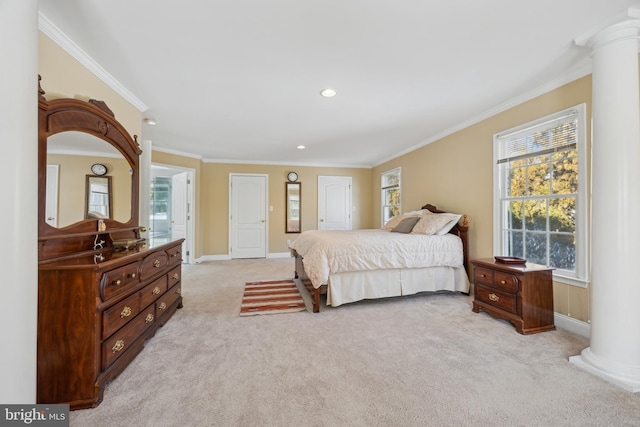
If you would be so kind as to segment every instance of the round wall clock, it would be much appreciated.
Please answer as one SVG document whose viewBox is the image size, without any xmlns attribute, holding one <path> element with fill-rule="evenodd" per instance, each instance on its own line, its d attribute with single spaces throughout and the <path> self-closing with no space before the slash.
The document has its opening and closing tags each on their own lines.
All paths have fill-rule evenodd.
<svg viewBox="0 0 640 427">
<path fill-rule="evenodd" d="M 96 163 L 91 166 L 91 171 L 96 175 L 105 175 L 107 172 L 107 168 L 104 164 Z"/>
<path fill-rule="evenodd" d="M 297 173 L 292 171 L 293 172 L 289 172 L 287 176 L 288 181 L 293 182 L 297 181 L 298 177 L 298 175 Z"/>
</svg>

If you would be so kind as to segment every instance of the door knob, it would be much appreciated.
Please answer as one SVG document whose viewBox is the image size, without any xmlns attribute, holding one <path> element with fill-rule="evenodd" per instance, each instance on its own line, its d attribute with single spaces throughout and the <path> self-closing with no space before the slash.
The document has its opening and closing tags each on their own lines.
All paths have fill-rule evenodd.
<svg viewBox="0 0 640 427">
<path fill-rule="evenodd" d="M 320 222 L 324 222 L 324 219 L 320 219 Z"/>
<path fill-rule="evenodd" d="M 265 221 L 266 220 L 262 219 L 261 222 L 264 223 Z"/>
</svg>

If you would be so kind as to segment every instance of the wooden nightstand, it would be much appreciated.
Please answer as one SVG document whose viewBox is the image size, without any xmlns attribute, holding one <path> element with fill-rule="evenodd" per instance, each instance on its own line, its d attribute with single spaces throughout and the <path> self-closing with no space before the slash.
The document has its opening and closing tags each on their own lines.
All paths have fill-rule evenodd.
<svg viewBox="0 0 640 427">
<path fill-rule="evenodd" d="M 519 333 L 528 334 L 546 331 L 555 329 L 554 320 L 552 277 L 552 268 L 541 265 L 529 263 L 525 264 L 505 264 L 497 262 L 493 258 L 471 260 L 474 267 L 474 292 L 473 311 L 477 313 L 482 310 L 497 318 L 511 322 Z"/>
</svg>

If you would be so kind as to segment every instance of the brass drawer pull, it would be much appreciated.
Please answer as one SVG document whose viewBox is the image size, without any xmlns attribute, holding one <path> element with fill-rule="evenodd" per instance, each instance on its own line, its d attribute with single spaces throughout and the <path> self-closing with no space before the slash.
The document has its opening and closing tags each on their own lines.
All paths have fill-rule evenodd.
<svg viewBox="0 0 640 427">
<path fill-rule="evenodd" d="M 125 306 L 122 311 L 121 314 L 121 318 L 124 318 L 130 316 L 132 312 L 132 309 L 130 308 L 131 307 Z"/>
<path fill-rule="evenodd" d="M 145 319 L 145 323 L 149 323 L 153 322 L 154 318 L 154 315 L 151 313 L 147 314 L 147 315 Z"/>
<path fill-rule="evenodd" d="M 486 276 L 486 275 L 482 273 L 480 274 L 479 274 L 481 278 L 485 278 Z"/>
<path fill-rule="evenodd" d="M 160 267 L 160 263 L 161 264 L 159 260 L 156 259 L 155 261 L 154 259 L 153 266 L 156 268 Z"/>
<path fill-rule="evenodd" d="M 176 252 L 174 253 L 170 256 L 174 257 L 178 256 L 180 253 L 181 252 Z"/>
<path fill-rule="evenodd" d="M 130 276 L 132 278 L 136 278 L 136 273 L 131 273 Z"/>
<path fill-rule="evenodd" d="M 179 275 L 176 273 L 172 276 L 173 280 L 177 280 L 179 279 Z"/>
<path fill-rule="evenodd" d="M 181 294 L 181 289 L 179 288 L 175 290 L 175 293 L 179 295 Z"/>
<path fill-rule="evenodd" d="M 125 344 L 123 340 L 117 340 L 115 344 L 112 349 L 113 354 L 114 353 L 119 352 L 123 350 L 125 346 Z"/>
<path fill-rule="evenodd" d="M 155 295 L 158 295 L 160 293 L 160 289 L 159 287 L 155 287 L 152 292 L 154 296 Z"/>
<path fill-rule="evenodd" d="M 502 280 L 501 279 L 500 284 L 505 285 L 506 283 L 506 281 Z"/>
<path fill-rule="evenodd" d="M 162 310 L 166 309 L 166 304 L 165 302 L 161 302 L 158 308 L 160 309 L 158 310 Z"/>
<path fill-rule="evenodd" d="M 122 281 L 119 279 L 112 282 L 112 283 L 117 286 L 122 284 Z"/>
<path fill-rule="evenodd" d="M 496 294 L 492 293 L 490 295 L 489 293 L 489 298 L 491 301 L 498 302 L 500 299 Z"/>
</svg>

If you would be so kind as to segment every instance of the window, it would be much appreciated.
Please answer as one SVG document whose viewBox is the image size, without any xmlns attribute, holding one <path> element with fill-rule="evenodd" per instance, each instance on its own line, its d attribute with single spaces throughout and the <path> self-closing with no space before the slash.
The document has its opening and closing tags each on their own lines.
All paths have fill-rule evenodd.
<svg viewBox="0 0 640 427">
<path fill-rule="evenodd" d="M 381 182 L 382 226 L 391 219 L 401 213 L 401 185 L 401 168 L 396 168 L 381 174 Z"/>
<path fill-rule="evenodd" d="M 496 254 L 524 258 L 528 261 L 553 267 L 555 280 L 586 287 L 587 275 L 587 244 L 586 129 L 585 108 L 582 104 L 510 130 L 494 135 L 495 184 L 494 189 L 494 250 Z"/>
</svg>

